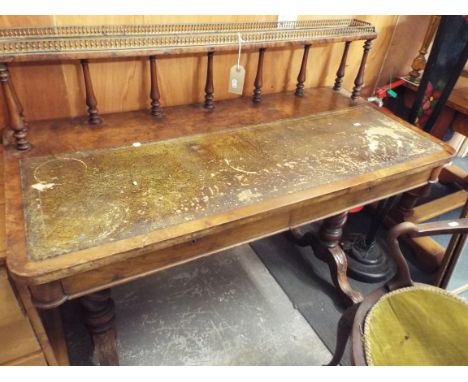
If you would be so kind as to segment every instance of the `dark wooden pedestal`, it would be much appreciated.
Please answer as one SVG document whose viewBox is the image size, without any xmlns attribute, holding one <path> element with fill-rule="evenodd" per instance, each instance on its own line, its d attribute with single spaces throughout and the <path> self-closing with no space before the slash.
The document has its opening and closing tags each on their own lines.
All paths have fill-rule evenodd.
<svg viewBox="0 0 468 382">
<path fill-rule="evenodd" d="M 116 331 L 114 326 L 115 318 L 115 311 L 110 289 L 105 290 L 93 293 L 81 298 L 81 304 L 83 308 L 86 324 L 91 334 L 93 342 L 95 355 L 98 361 L 101 366 L 118 366 L 119 362 L 116 339 Z"/>
<path fill-rule="evenodd" d="M 341 292 L 347 303 L 355 304 L 361 302 L 363 298 L 362 294 L 352 289 L 347 277 L 347 256 L 339 244 L 343 234 L 343 228 L 347 219 L 348 212 L 343 212 L 339 214 L 328 218 L 324 220 L 318 232 L 310 231 L 305 234 L 301 234 L 297 229 L 291 229 L 293 239 L 298 245 L 305 246 L 310 245 L 315 255 L 320 259 L 324 261 L 328 264 L 333 282 L 336 288 Z"/>
</svg>

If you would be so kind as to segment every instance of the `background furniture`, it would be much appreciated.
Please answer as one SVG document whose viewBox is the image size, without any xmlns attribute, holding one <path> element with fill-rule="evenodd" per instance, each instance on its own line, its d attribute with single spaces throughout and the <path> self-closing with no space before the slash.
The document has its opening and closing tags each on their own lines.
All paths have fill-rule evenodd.
<svg viewBox="0 0 468 382">
<path fill-rule="evenodd" d="M 416 96 L 403 92 L 403 99 L 406 105 L 412 104 L 409 114 L 401 105 L 401 100 L 390 101 L 387 105 L 401 117 L 407 117 L 410 122 L 417 124 L 433 135 L 442 139 L 447 134 L 450 127 L 462 137 L 468 126 L 467 108 L 468 100 L 467 94 L 468 90 L 467 80 L 463 75 L 462 71 L 468 57 L 468 24 L 464 16 L 443 16 L 431 51 L 428 63 L 426 67 L 419 88 L 411 82 L 405 82 L 405 87 L 412 91 L 417 92 Z M 417 206 L 417 192 L 412 192 L 403 196 L 401 204 L 394 209 L 388 219 L 390 225 L 405 220 L 420 223 L 463 206 L 467 198 L 466 172 L 454 165 L 450 165 L 442 171 L 440 178 L 441 182 L 453 184 L 458 190 L 447 195 Z M 446 250 L 429 236 L 422 238 L 410 238 L 409 242 L 415 250 L 422 266 L 429 271 L 435 271 L 440 265 Z M 429 37 L 434 33 L 437 22 L 435 17 L 429 26 L 424 45 L 429 45 L 430 41 Z M 416 206 L 412 211 L 405 211 L 404 204 Z M 421 190 L 420 196 L 429 195 L 430 189 Z M 417 77 L 413 69 L 413 78 Z"/>
<path fill-rule="evenodd" d="M 352 356 L 354 365 L 464 365 L 468 364 L 467 341 L 464 335 L 468 328 L 468 302 L 442 289 L 422 284 L 414 284 L 411 279 L 408 266 L 398 244 L 398 238 L 403 235 L 418 236 L 442 234 L 460 234 L 465 237 L 468 232 L 468 218 L 457 220 L 417 225 L 407 222 L 402 223 L 392 228 L 388 235 L 389 253 L 399 267 L 396 276 L 383 287 L 376 290 L 366 297 L 362 302 L 351 307 L 344 313 L 339 324 L 336 352 L 330 364 L 337 365 L 341 359 L 348 336 L 352 333 Z"/>
</svg>

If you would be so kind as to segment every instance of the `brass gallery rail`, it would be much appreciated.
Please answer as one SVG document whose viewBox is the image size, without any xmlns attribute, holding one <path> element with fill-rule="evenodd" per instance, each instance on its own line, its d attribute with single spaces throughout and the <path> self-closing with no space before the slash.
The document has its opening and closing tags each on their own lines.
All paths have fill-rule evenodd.
<svg viewBox="0 0 468 382">
<path fill-rule="evenodd" d="M 225 49 L 231 49 L 237 46 L 240 32 L 245 47 L 249 48 L 318 42 L 327 43 L 341 41 L 372 39 L 376 37 L 375 28 L 369 23 L 354 19 L 339 19 L 337 20 L 308 20 L 293 22 L 210 23 L 200 24 L 117 25 L 103 26 L 68 26 L 0 29 L 0 61 L 33 61 L 37 60 L 91 58 L 98 53 L 117 55 L 139 55 L 176 53 Z"/>
<path fill-rule="evenodd" d="M 263 65 L 264 56 L 266 48 L 296 45 L 304 45 L 304 53 L 298 77 L 295 95 L 299 97 L 303 96 L 309 50 L 311 46 L 337 42 L 345 42 L 343 53 L 333 90 L 340 90 L 345 72 L 346 60 L 351 42 L 357 40 L 365 40 L 363 56 L 355 81 L 351 97 L 354 101 L 358 98 L 363 84 L 364 70 L 371 43 L 377 36 L 374 26 L 369 23 L 354 19 L 337 19 L 333 20 L 306 20 L 294 22 L 207 23 L 201 24 L 116 25 L 110 26 L 71 26 L 0 29 L 0 77 L 10 118 L 9 126 L 13 131 L 17 150 L 24 151 L 30 150 L 31 146 L 27 136 L 28 130 L 23 108 L 10 77 L 8 63 L 16 62 L 80 60 L 82 65 L 88 112 L 90 125 L 100 125 L 103 118 L 99 115 L 89 67 L 89 59 L 103 58 L 148 56 L 150 61 L 151 98 L 151 114 L 156 117 L 162 116 L 157 76 L 156 59 L 158 55 L 207 52 L 208 56 L 204 107 L 208 110 L 214 110 L 213 56 L 215 51 L 236 49 L 241 36 L 244 49 L 259 48 L 259 54 L 257 72 L 254 84 L 253 102 L 258 103 L 262 101 Z"/>
</svg>

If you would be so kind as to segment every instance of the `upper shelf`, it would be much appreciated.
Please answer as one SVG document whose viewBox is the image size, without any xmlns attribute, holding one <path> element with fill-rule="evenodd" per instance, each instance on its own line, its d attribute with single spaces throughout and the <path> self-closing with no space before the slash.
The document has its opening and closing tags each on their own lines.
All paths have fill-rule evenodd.
<svg viewBox="0 0 468 382">
<path fill-rule="evenodd" d="M 123 56 L 135 56 L 192 52 L 201 52 L 211 50 L 231 50 L 238 46 L 240 35 L 243 48 L 265 47 L 346 41 L 375 39 L 377 35 L 374 26 L 367 22 L 355 19 L 329 19 L 325 20 L 308 20 L 289 22 L 252 22 L 230 23 L 164 24 L 140 25 L 69 26 L 37 27 L 0 29 L 0 62 L 76 59 Z"/>
</svg>

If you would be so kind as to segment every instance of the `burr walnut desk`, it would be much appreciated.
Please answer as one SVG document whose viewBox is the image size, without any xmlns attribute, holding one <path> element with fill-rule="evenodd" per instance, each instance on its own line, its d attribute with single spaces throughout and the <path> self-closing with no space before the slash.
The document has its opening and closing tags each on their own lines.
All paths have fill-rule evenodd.
<svg viewBox="0 0 468 382">
<path fill-rule="evenodd" d="M 328 261 L 336 285 L 349 300 L 356 302 L 362 297 L 349 286 L 346 276 L 346 258 L 339 244 L 348 209 L 433 183 L 453 153 L 449 146 L 358 98 L 370 41 L 376 34 L 347 35 L 340 34 L 335 41 L 346 41 L 334 88 L 303 89 L 308 52 L 311 44 L 306 42 L 296 92 L 261 96 L 264 45 L 260 45 L 260 55 L 253 100 L 243 97 L 217 103 L 214 111 L 212 75 L 213 51 L 209 50 L 205 104 L 160 108 L 155 71 L 155 57 L 151 55 L 151 112 L 139 111 L 99 116 L 86 60 L 83 64 L 89 116 L 82 118 L 26 123 L 23 110 L 9 78 L 5 63 L 0 69 L 0 75 L 13 129 L 4 132 L 7 264 L 15 279 L 29 288 L 36 306 L 43 309 L 53 308 L 70 299 L 81 298 L 87 324 L 92 334 L 100 364 L 118 364 L 114 325 L 114 310 L 109 288 L 161 270 L 311 222 L 325 219 L 313 244 L 315 252 Z M 363 57 L 352 94 L 340 90 L 350 41 L 364 36 L 366 40 Z M 313 35 L 322 29 L 314 25 L 306 30 Z"/>
</svg>

